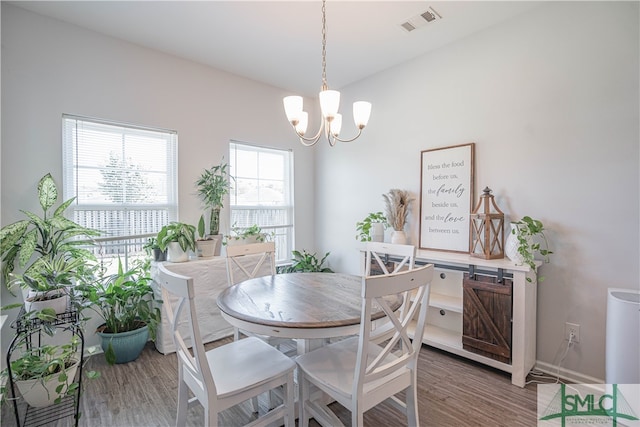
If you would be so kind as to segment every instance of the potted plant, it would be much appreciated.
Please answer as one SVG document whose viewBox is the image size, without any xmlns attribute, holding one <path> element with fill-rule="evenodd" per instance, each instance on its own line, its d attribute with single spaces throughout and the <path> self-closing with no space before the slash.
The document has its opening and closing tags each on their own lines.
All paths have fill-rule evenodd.
<svg viewBox="0 0 640 427">
<path fill-rule="evenodd" d="M 404 228 L 406 221 L 410 205 L 414 198 L 411 197 L 408 191 L 396 189 L 391 189 L 387 194 L 383 194 L 383 198 L 385 202 L 385 211 L 388 222 L 394 230 L 391 237 L 391 243 L 404 244 L 407 242 L 407 238 L 404 232 Z"/>
<path fill-rule="evenodd" d="M 102 341 L 101 345 L 108 363 L 126 363 L 136 359 L 142 351 L 149 338 L 154 339 L 157 325 L 160 320 L 160 310 L 154 296 L 154 291 L 151 285 L 150 266 L 150 261 L 135 260 L 133 267 L 128 270 L 124 270 L 122 263 L 119 259 L 117 273 L 110 275 L 102 275 L 93 283 L 82 285 L 79 289 L 84 300 L 83 307 L 94 311 L 105 322 L 98 328 L 96 333 L 100 336 Z"/>
<path fill-rule="evenodd" d="M 511 229 L 505 245 L 505 253 L 509 259 L 519 264 L 524 264 L 529 266 L 532 270 L 536 270 L 535 255 L 540 255 L 545 263 L 550 261 L 549 255 L 554 253 L 548 249 L 548 242 L 544 232 L 544 226 L 542 222 L 525 215 L 521 220 L 511 222 Z M 542 282 L 545 277 L 539 276 L 537 282 Z M 530 278 L 526 279 L 531 282 Z"/>
<path fill-rule="evenodd" d="M 301 251 L 292 250 L 293 257 L 293 261 L 292 265 L 280 268 L 280 273 L 314 272 L 329 273 L 334 273 L 329 267 L 323 267 L 323 265 L 330 254 L 328 251 L 321 260 L 318 260 L 316 253 L 311 254 L 305 250 Z"/>
<path fill-rule="evenodd" d="M 196 182 L 197 190 L 198 195 L 205 204 L 206 208 L 210 209 L 209 234 L 214 235 L 219 234 L 220 215 L 220 211 L 223 207 L 224 197 L 231 190 L 230 177 L 228 171 L 228 165 L 223 160 L 220 164 L 204 170 Z"/>
<path fill-rule="evenodd" d="M 205 231 L 205 222 L 204 215 L 201 215 L 198 225 L 197 229 L 198 233 L 198 237 L 196 241 L 196 250 L 198 257 L 211 257 L 215 255 L 215 251 L 217 243 L 218 236 L 207 235 Z"/>
<path fill-rule="evenodd" d="M 166 249 L 164 250 L 161 249 L 158 243 L 157 237 L 151 237 L 147 239 L 147 242 L 142 246 L 148 256 L 152 257 L 153 261 L 159 262 L 166 261 Z"/>
<path fill-rule="evenodd" d="M 27 336 L 22 338 L 22 342 L 17 345 L 23 350 L 17 359 L 10 361 L 10 370 L 6 369 L 2 372 L 2 376 L 8 376 L 10 371 L 13 383 L 17 388 L 26 403 L 35 408 L 40 408 L 59 403 L 64 397 L 74 395 L 78 389 L 78 384 L 75 380 L 77 370 L 82 360 L 79 350 L 80 338 L 75 334 L 69 342 L 61 345 L 51 345 L 47 344 L 38 346 L 27 345 Z M 85 375 L 89 378 L 97 378 L 100 374 L 92 370 Z M 6 387 L 3 387 L 3 396 L 7 395 Z"/>
<path fill-rule="evenodd" d="M 157 235 L 158 244 L 161 250 L 167 249 L 168 261 L 173 262 L 184 262 L 188 260 L 190 250 L 195 252 L 196 248 L 195 227 L 189 224 L 178 222 L 173 222 L 164 226 Z"/>
<path fill-rule="evenodd" d="M 356 230 L 358 233 L 355 238 L 362 242 L 373 241 L 384 242 L 384 231 L 388 225 L 385 215 L 381 212 L 374 212 L 368 214 L 363 220 L 356 223 Z"/>
<path fill-rule="evenodd" d="M 251 225 L 253 226 L 243 228 L 234 225 L 231 229 L 232 234 L 225 236 L 225 242 L 227 245 L 242 244 L 247 244 L 263 242 L 267 240 L 268 234 L 263 232 L 261 228 L 257 224 Z"/>
<path fill-rule="evenodd" d="M 2 262 L 2 274 L 9 289 L 16 284 L 31 291 L 26 300 L 36 300 L 41 301 L 62 298 L 66 298 L 66 293 L 60 290 L 70 285 L 87 280 L 91 277 L 92 271 L 87 266 L 89 261 L 95 261 L 95 257 L 85 246 L 93 244 L 92 237 L 99 236 L 100 232 L 82 226 L 66 218 L 63 214 L 75 198 L 65 201 L 51 212 L 58 199 L 57 187 L 51 175 L 46 173 L 38 182 L 38 199 L 43 212 L 42 217 L 28 211 L 22 211 L 27 218 L 0 228 L 0 254 Z M 23 275 L 17 275 L 13 272 L 19 268 L 23 270 Z"/>
</svg>

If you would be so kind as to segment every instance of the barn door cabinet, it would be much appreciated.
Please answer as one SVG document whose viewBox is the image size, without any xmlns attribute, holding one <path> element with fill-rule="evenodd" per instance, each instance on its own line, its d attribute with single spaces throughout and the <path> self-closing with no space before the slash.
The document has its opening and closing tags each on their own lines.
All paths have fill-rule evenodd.
<svg viewBox="0 0 640 427">
<path fill-rule="evenodd" d="M 536 309 L 537 293 L 536 272 L 525 265 L 517 265 L 508 259 L 494 260 L 485 260 L 462 254 L 424 250 L 417 250 L 416 264 L 434 263 L 435 272 L 431 287 L 427 324 L 422 339 L 423 343 L 490 366 L 511 374 L 513 384 L 524 388 L 527 375 L 534 365 L 536 358 Z"/>
</svg>

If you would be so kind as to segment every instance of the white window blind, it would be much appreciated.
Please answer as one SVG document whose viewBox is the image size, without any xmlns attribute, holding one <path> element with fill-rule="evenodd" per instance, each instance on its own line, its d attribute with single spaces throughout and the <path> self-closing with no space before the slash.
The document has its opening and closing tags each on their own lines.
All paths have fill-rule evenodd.
<svg viewBox="0 0 640 427">
<path fill-rule="evenodd" d="M 234 142 L 230 142 L 230 174 L 233 178 L 230 195 L 231 215 L 231 225 L 242 228 L 258 224 L 266 233 L 273 233 L 276 244 L 276 257 L 278 261 L 290 260 L 293 247 L 294 235 L 293 212 L 293 156 L 290 150 L 275 149 Z"/>
<path fill-rule="evenodd" d="M 74 116 L 63 115 L 63 177 L 64 198 L 77 197 L 70 209 L 73 214 L 73 220 L 82 225 L 100 230 L 104 237 L 133 236 L 158 232 L 162 226 L 177 219 L 177 133 L 173 131 L 145 128 Z"/>
</svg>

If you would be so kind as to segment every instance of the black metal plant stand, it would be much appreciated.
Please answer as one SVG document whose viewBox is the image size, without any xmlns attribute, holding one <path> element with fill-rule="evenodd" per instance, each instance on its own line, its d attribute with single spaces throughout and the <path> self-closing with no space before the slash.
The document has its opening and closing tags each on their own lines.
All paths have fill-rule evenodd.
<svg viewBox="0 0 640 427">
<path fill-rule="evenodd" d="M 73 416 L 75 420 L 75 426 L 78 427 L 80 398 L 82 383 L 82 371 L 83 367 L 82 358 L 84 354 L 84 337 L 79 321 L 79 315 L 75 309 L 68 308 L 66 312 L 57 315 L 55 320 L 48 322 L 28 316 L 23 307 L 17 318 L 10 326 L 17 331 L 9 347 L 6 357 L 9 383 L 16 421 L 18 427 L 32 426 L 33 427 L 45 425 L 60 419 Z M 66 396 L 60 402 L 44 408 L 34 408 L 28 405 L 22 424 L 20 421 L 20 417 L 14 382 L 11 370 L 11 357 L 18 343 L 24 343 L 27 350 L 41 346 L 43 330 L 46 327 L 68 331 L 73 335 L 78 336 L 80 340 L 80 360 L 76 381 L 78 385 L 74 395 Z"/>
</svg>

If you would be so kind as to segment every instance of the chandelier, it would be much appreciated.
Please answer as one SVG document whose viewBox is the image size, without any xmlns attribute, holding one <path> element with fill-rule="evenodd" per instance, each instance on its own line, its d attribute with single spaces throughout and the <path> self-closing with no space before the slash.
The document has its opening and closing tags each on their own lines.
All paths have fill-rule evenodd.
<svg viewBox="0 0 640 427">
<path fill-rule="evenodd" d="M 308 123 L 308 113 L 303 111 L 303 98 L 299 96 L 288 96 L 282 99 L 287 118 L 295 130 L 302 144 L 306 146 L 312 146 L 318 142 L 320 137 L 324 134 L 330 146 L 334 146 L 337 141 L 350 142 L 358 138 L 361 134 L 363 128 L 367 125 L 371 110 L 371 103 L 362 101 L 354 102 L 353 107 L 353 118 L 358 131 L 357 135 L 349 139 L 343 139 L 339 137 L 342 124 L 342 115 L 338 113 L 340 98 L 340 92 L 328 88 L 326 77 L 326 10 L 325 6 L 326 0 L 322 0 L 322 86 L 319 95 L 321 114 L 321 127 L 313 137 L 305 137 Z"/>
</svg>

